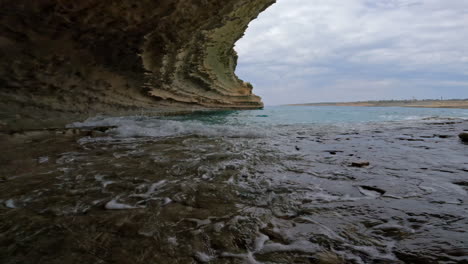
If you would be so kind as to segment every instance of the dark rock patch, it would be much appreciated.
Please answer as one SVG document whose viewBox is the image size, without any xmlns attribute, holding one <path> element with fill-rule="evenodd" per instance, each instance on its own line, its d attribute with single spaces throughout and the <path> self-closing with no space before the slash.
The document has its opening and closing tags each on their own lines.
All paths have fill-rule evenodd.
<svg viewBox="0 0 468 264">
<path fill-rule="evenodd" d="M 452 183 L 460 186 L 468 187 L 468 181 L 457 181 Z"/>
<path fill-rule="evenodd" d="M 358 186 L 364 190 L 376 192 L 380 194 L 380 195 L 384 195 L 386 192 L 386 191 L 376 187 L 370 186 L 360 185 L 362 186 Z"/>
<path fill-rule="evenodd" d="M 424 139 L 413 138 L 399 137 L 401 138 L 396 138 L 398 139 L 403 141 L 403 140 L 415 142 L 416 141 L 424 141 Z"/>
<path fill-rule="evenodd" d="M 459 134 L 459 138 L 464 142 L 468 143 L 468 133 L 464 133 L 466 132 Z"/>
<path fill-rule="evenodd" d="M 351 167 L 356 167 L 361 168 L 366 167 L 370 165 L 370 162 L 366 161 L 355 161 L 357 162 L 352 162 L 351 165 Z"/>
<path fill-rule="evenodd" d="M 327 152 L 332 155 L 337 155 L 337 153 L 342 153 L 345 151 L 335 150 L 326 150 L 323 152 Z"/>
<path fill-rule="evenodd" d="M 454 137 L 451 135 L 435 135 L 435 136 L 440 138 L 443 139 Z"/>
</svg>

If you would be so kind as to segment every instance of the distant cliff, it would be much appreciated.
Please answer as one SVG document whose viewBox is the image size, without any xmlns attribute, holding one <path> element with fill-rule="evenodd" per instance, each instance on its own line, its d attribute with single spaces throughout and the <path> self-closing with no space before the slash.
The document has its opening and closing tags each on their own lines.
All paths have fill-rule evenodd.
<svg viewBox="0 0 468 264">
<path fill-rule="evenodd" d="M 74 1 L 52 0 L 0 0 L 0 7 L 0 128 L 26 128 L 56 126 L 98 114 L 126 114 L 139 113 L 156 114 L 198 109 L 228 108 L 239 109 L 259 108 L 263 106 L 260 98 L 252 93 L 252 86 L 239 79 L 234 73 L 238 57 L 233 49 L 235 42 L 242 37 L 250 21 L 276 0 L 146 0 L 136 1 L 84 0 Z"/>
</svg>

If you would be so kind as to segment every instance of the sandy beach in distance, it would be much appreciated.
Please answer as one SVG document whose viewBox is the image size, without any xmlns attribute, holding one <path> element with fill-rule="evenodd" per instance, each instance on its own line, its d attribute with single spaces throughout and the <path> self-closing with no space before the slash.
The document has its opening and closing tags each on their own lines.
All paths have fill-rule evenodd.
<svg viewBox="0 0 468 264">
<path fill-rule="evenodd" d="M 468 100 L 403 100 L 399 101 L 395 100 L 388 101 L 372 101 L 350 102 L 341 102 L 319 103 L 295 104 L 290 105 L 293 106 L 352 106 L 375 107 L 406 107 L 429 108 L 451 108 L 468 109 Z"/>
</svg>

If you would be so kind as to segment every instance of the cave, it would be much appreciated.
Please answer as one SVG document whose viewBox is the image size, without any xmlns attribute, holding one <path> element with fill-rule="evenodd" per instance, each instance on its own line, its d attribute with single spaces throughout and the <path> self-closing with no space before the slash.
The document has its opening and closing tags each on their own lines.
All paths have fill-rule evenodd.
<svg viewBox="0 0 468 264">
<path fill-rule="evenodd" d="M 249 23 L 261 12 L 274 3 L 274 0 L 197 0 L 125 1 L 98 1 L 94 0 L 72 1 L 48 0 L 35 1 L 17 0 L 7 0 L 0 3 L 2 12 L 0 27 L 0 131 L 11 130 L 62 127 L 68 123 L 100 114 L 113 115 L 163 115 L 210 109 L 256 109 L 264 107 L 261 98 L 252 93 L 252 86 L 238 78 L 234 73 L 237 62 L 237 55 L 233 48 L 236 41 L 242 37 Z"/>
</svg>

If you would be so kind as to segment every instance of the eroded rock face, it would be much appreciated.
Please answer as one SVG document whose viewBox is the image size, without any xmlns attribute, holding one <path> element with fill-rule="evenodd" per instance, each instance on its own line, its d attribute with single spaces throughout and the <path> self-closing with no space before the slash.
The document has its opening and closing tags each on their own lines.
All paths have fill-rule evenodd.
<svg viewBox="0 0 468 264">
<path fill-rule="evenodd" d="M 0 22 L 0 127 L 11 128 L 56 126 L 100 113 L 113 114 L 152 113 L 160 114 L 175 111 L 211 108 L 228 108 L 245 109 L 262 107 L 261 98 L 252 94 L 252 86 L 239 79 L 234 73 L 237 57 L 233 45 L 243 34 L 249 22 L 276 0 L 153 0 L 131 1 L 84 0 L 76 1 L 42 0 L 38 1 L 20 0 L 1 0 L 0 7 L 2 14 Z"/>
</svg>

